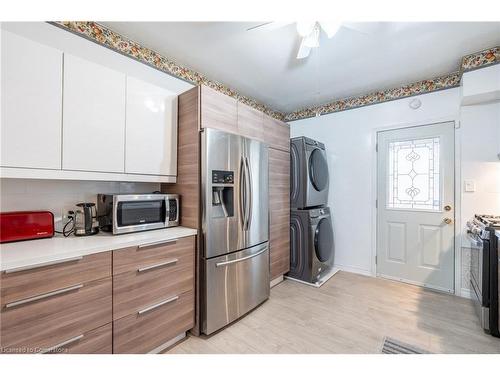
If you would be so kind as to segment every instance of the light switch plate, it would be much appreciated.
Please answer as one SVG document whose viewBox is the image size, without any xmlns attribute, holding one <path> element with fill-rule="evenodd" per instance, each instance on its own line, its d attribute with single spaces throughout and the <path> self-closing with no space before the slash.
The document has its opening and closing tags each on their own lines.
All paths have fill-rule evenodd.
<svg viewBox="0 0 500 375">
<path fill-rule="evenodd" d="M 476 189 L 475 182 L 474 180 L 465 180 L 464 183 L 464 188 L 465 192 L 475 192 Z"/>
</svg>

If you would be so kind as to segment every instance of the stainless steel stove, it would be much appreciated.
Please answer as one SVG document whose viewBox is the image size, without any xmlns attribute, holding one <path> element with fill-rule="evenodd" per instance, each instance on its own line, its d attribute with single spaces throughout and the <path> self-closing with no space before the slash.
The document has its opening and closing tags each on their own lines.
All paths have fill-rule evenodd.
<svg viewBox="0 0 500 375">
<path fill-rule="evenodd" d="M 500 323 L 499 310 L 499 282 L 500 264 L 498 246 L 498 239 L 494 231 L 500 229 L 500 216 L 490 215 L 475 215 L 473 219 L 467 223 L 467 232 L 471 245 L 471 262 L 470 267 L 472 296 L 481 325 L 486 332 L 498 337 L 500 337 L 499 327 Z"/>
</svg>

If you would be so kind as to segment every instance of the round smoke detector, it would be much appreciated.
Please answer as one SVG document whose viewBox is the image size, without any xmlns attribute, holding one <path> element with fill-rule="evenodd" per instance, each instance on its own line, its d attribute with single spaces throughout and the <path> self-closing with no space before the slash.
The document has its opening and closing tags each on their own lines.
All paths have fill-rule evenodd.
<svg viewBox="0 0 500 375">
<path fill-rule="evenodd" d="M 412 100 L 411 100 L 409 104 L 409 107 L 413 109 L 417 109 L 420 108 L 422 103 L 420 99 L 416 98 Z"/>
</svg>

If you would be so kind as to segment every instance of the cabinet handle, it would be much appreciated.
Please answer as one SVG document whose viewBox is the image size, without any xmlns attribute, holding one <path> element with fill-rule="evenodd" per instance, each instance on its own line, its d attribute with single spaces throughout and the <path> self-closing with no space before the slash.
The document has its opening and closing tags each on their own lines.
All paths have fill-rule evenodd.
<svg viewBox="0 0 500 375">
<path fill-rule="evenodd" d="M 77 336 L 76 336 L 60 343 L 49 348 L 44 349 L 40 351 L 40 354 L 43 354 L 48 353 L 55 350 L 59 348 L 75 342 L 80 340 L 85 336 L 82 334 Z"/>
<path fill-rule="evenodd" d="M 138 314 L 141 315 L 151 311 L 162 306 L 173 302 L 179 299 L 179 296 L 175 296 L 168 299 L 158 303 L 150 306 L 142 310 L 138 311 Z"/>
<path fill-rule="evenodd" d="M 146 249 L 152 247 L 159 246 L 157 245 L 176 243 L 177 241 L 177 239 L 173 239 L 175 240 L 158 241 L 145 244 L 142 244 L 138 246 L 138 249 Z"/>
<path fill-rule="evenodd" d="M 81 256 L 77 257 L 61 260 L 43 263 L 38 265 L 21 267 L 16 268 L 4 271 L 6 274 L 24 271 L 39 268 L 48 266 L 55 265 L 72 262 L 82 260 L 84 256 Z"/>
<path fill-rule="evenodd" d="M 61 289 L 42 294 L 24 299 L 12 302 L 5 305 L 5 308 L 10 308 L 18 306 L 37 301 L 55 296 L 70 292 L 76 290 L 80 289 L 85 285 L 83 284 L 79 284 L 77 285 L 76 285 Z"/>
<path fill-rule="evenodd" d="M 178 261 L 179 260 L 175 258 L 164 262 L 149 266 L 144 267 L 137 269 L 137 272 L 144 272 L 152 270 L 169 265 L 174 264 L 176 264 Z"/>
</svg>

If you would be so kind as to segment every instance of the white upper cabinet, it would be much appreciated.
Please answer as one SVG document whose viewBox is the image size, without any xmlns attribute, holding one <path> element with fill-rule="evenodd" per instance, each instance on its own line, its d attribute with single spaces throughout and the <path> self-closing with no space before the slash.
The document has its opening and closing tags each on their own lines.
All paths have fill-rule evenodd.
<svg viewBox="0 0 500 375">
<path fill-rule="evenodd" d="M 126 81 L 125 74 L 65 53 L 64 58 L 63 148 L 62 168 L 66 170 L 124 173 L 125 128 L 125 109 Z"/>
<path fill-rule="evenodd" d="M 13 167 L 53 169 L 61 169 L 61 130 L 62 108 L 62 64 L 63 52 L 2 30 L 1 44 L 1 166 Z"/>
<path fill-rule="evenodd" d="M 127 77 L 126 139 L 125 148 L 125 173 L 173 176 L 177 175 L 177 94 L 157 86 L 131 77 Z"/>
</svg>

